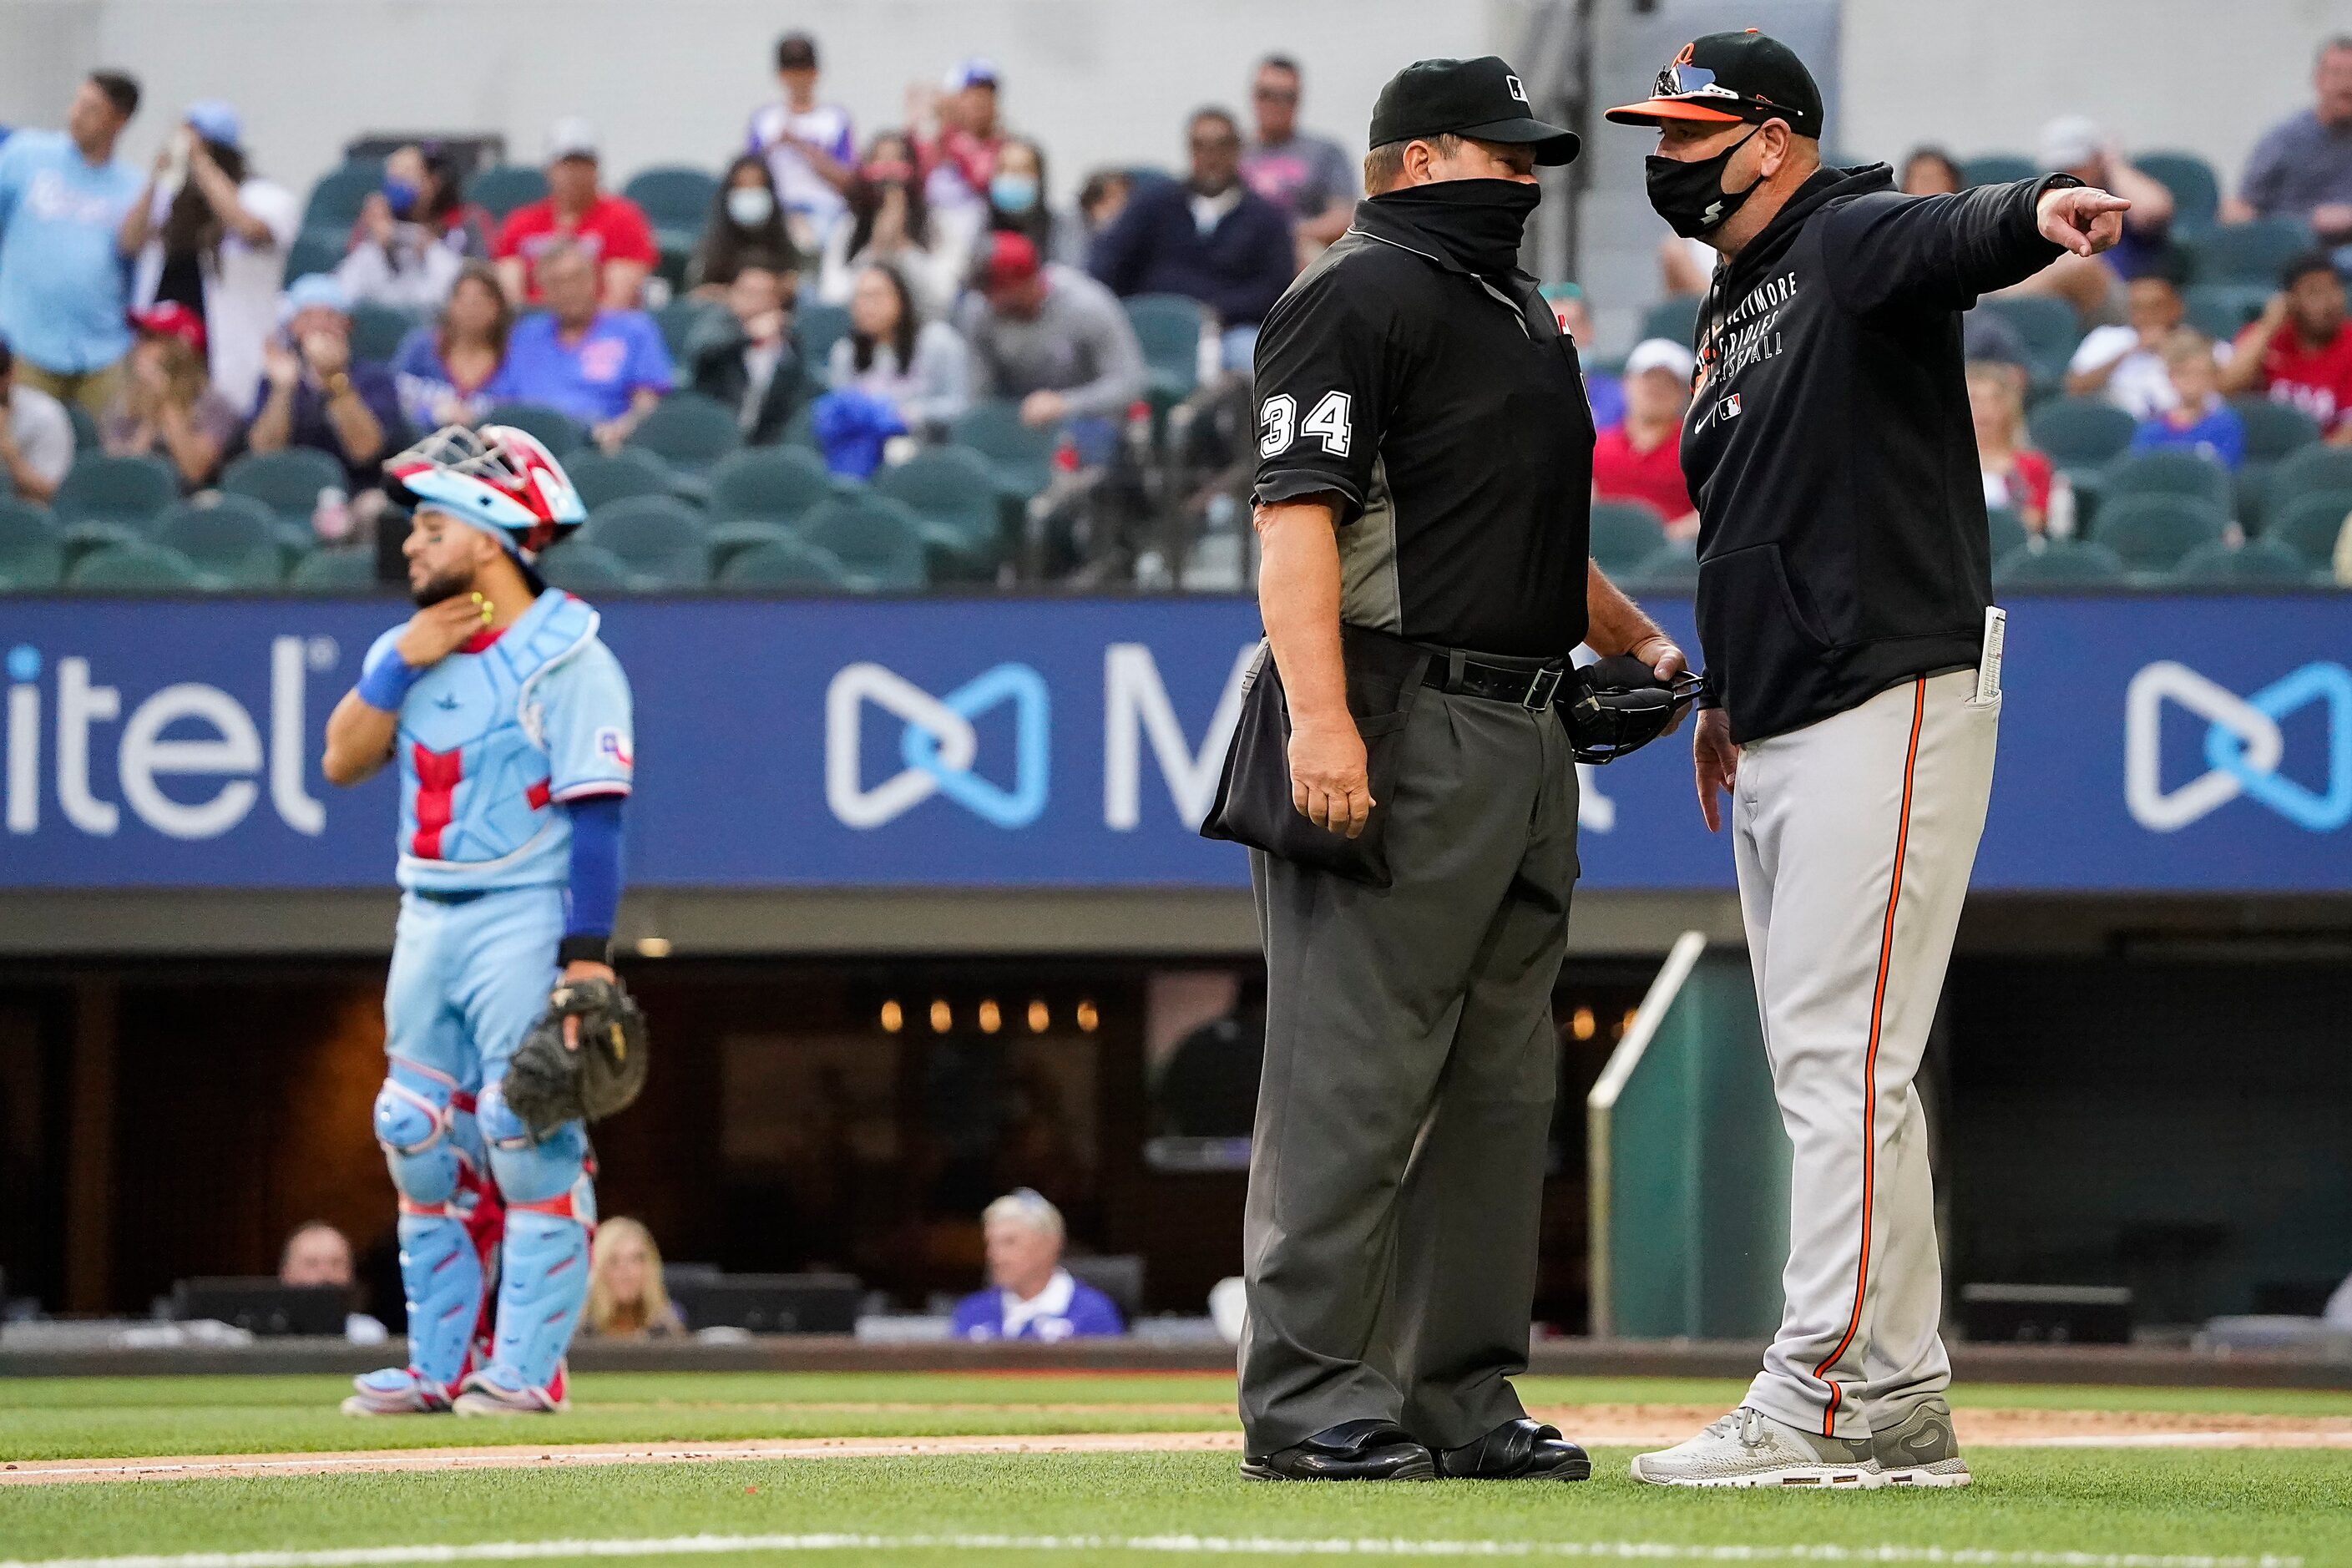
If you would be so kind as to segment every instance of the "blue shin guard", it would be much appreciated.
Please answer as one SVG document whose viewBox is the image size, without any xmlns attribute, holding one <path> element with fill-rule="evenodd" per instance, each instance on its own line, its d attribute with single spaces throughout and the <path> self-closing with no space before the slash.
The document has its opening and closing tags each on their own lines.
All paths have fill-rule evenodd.
<svg viewBox="0 0 2352 1568">
<path fill-rule="evenodd" d="M 595 1215 L 584 1126 L 574 1121 L 535 1142 L 493 1084 L 480 1097 L 481 1128 L 489 1148 L 488 1158 L 507 1208 L 490 1381 L 510 1388 L 545 1392 L 560 1401 L 563 1359 L 584 1304 L 590 1275 L 589 1240 Z"/>
<path fill-rule="evenodd" d="M 486 1156 L 469 1098 L 442 1074 L 396 1057 L 374 1106 L 373 1124 L 401 1199 L 400 1262 L 408 1315 L 409 1370 L 429 1392 L 454 1389 L 472 1363 L 485 1291 L 485 1243 L 495 1239 L 499 1206 L 485 1174 Z"/>
</svg>

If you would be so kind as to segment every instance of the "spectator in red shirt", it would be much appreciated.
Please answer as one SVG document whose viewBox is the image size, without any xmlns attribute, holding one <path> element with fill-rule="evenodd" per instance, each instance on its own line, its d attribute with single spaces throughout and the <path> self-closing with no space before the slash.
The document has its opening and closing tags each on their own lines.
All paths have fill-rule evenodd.
<svg viewBox="0 0 2352 1568">
<path fill-rule="evenodd" d="M 1690 350 L 1668 339 L 1652 338 L 1638 343 L 1626 361 L 1622 379 L 1625 412 L 1622 424 L 1598 434 L 1593 457 L 1593 489 L 1595 500 L 1643 502 L 1656 510 L 1672 539 L 1694 538 L 1700 525 L 1679 460 L 1679 443 L 1695 364 Z"/>
<path fill-rule="evenodd" d="M 2347 323 L 2346 289 L 2326 253 L 2313 250 L 2291 261 L 2282 274 L 2282 291 L 2271 298 L 2259 319 L 2240 333 L 2233 353 L 2220 377 L 2220 389 L 2226 396 L 2255 392 L 2301 409 L 2315 420 L 2331 445 L 2352 445 L 2352 323 Z"/>
<path fill-rule="evenodd" d="M 539 258 L 553 247 L 568 243 L 586 253 L 598 265 L 600 300 L 605 309 L 628 310 L 636 308 L 643 284 L 659 258 L 647 217 L 633 201 L 601 190 L 599 176 L 599 149 L 595 131 L 583 119 L 569 118 L 558 121 L 550 133 L 547 170 L 550 196 L 514 209 L 500 227 L 493 249 L 502 285 L 517 305 L 538 304 L 541 298 L 537 271 Z"/>
<path fill-rule="evenodd" d="M 2030 532 L 2042 533 L 2046 521 L 2053 469 L 2046 456 L 2024 444 L 2022 400 L 2019 382 L 2009 365 L 1973 360 L 1966 368 L 1966 384 L 1978 447 L 1986 505 L 2013 510 Z"/>
</svg>

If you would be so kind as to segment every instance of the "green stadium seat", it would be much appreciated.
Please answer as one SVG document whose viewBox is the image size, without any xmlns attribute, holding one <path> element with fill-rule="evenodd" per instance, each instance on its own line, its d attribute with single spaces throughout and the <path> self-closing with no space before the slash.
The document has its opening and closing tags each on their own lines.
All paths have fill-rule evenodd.
<svg viewBox="0 0 2352 1568">
<path fill-rule="evenodd" d="M 68 401 L 64 405 L 75 438 L 75 451 L 80 454 L 94 454 L 103 450 L 102 436 L 95 416 L 79 401 Z"/>
<path fill-rule="evenodd" d="M 289 281 L 312 274 L 332 274 L 345 258 L 348 248 L 347 235 L 341 232 L 307 231 L 298 235 L 289 248 L 283 278 Z"/>
<path fill-rule="evenodd" d="M 691 352 L 698 334 L 728 314 L 724 306 L 707 300 L 681 298 L 670 300 L 651 312 L 667 350 L 679 367 L 682 381 Z"/>
<path fill-rule="evenodd" d="M 2091 468 L 2105 464 L 2127 449 L 2137 423 L 2127 412 L 2100 398 L 2066 396 L 2045 401 L 2034 408 L 2027 419 L 2032 443 L 2059 468 Z"/>
<path fill-rule="evenodd" d="M 646 586 L 617 556 L 590 542 L 575 537 L 548 550 L 536 563 L 541 575 L 551 585 L 579 595 L 640 592 Z"/>
<path fill-rule="evenodd" d="M 45 510 L 27 501 L 0 499 L 0 592 L 33 591 L 56 587 L 63 578 L 65 548 L 51 518 Z"/>
<path fill-rule="evenodd" d="M 1154 392 L 1174 401 L 1190 395 L 1197 387 L 1204 307 L 1188 297 L 1171 294 L 1139 294 L 1124 300 L 1124 309 L 1140 345 Z"/>
<path fill-rule="evenodd" d="M 1964 187 L 1970 188 L 1987 184 L 2006 184 L 2036 177 L 2043 173 L 2032 159 L 2020 154 L 1993 153 L 1961 160 L 1960 167 Z"/>
<path fill-rule="evenodd" d="M 677 165 L 661 165 L 642 170 L 627 181 L 621 195 L 641 206 L 664 248 L 691 248 L 704 227 L 717 195 L 719 182 L 713 174 L 704 169 Z"/>
<path fill-rule="evenodd" d="M 406 337 L 420 324 L 420 318 L 406 310 L 370 301 L 356 302 L 352 312 L 351 349 L 353 359 L 386 363 L 394 359 Z"/>
<path fill-rule="evenodd" d="M 2274 495 L 2266 506 L 2263 527 L 2259 537 L 2274 542 L 2295 552 L 2313 571 L 2328 567 L 2352 510 L 2352 489 L 2303 491 L 2283 503 Z"/>
<path fill-rule="evenodd" d="M 840 487 L 820 459 L 812 453 L 790 446 L 743 449 L 721 460 L 709 471 L 710 510 L 715 516 L 780 522 L 793 522 L 833 497 Z"/>
<path fill-rule="evenodd" d="M 2218 542 L 2200 546 L 2182 558 L 2172 574 L 2172 581 L 2184 586 L 2294 587 L 2310 584 L 2314 570 L 2297 552 L 2275 539 L 2255 538 L 2235 547 Z"/>
<path fill-rule="evenodd" d="M 1631 569 L 1664 545 L 1664 522 L 1654 507 L 1639 500 L 1596 500 L 1591 508 L 1590 556 L 1604 572 L 1613 574 Z"/>
<path fill-rule="evenodd" d="M 2174 213 L 2169 224 L 2173 232 L 2192 235 L 2210 227 L 2215 222 L 2221 197 L 2220 182 L 2211 164 L 2192 152 L 2158 151 L 2135 155 L 2131 162 L 2138 171 L 2164 185 L 2174 198 Z"/>
<path fill-rule="evenodd" d="M 355 224 L 367 196 L 382 188 L 384 169 L 382 160 L 350 161 L 323 174 L 310 188 L 300 224 L 301 231 L 334 236 L 340 247 Z M 300 274 L 288 272 L 289 279 Z"/>
<path fill-rule="evenodd" d="M 2229 470 L 2200 453 L 2174 448 L 2123 453 L 2105 468 L 2101 491 L 2101 516 L 2126 496 L 2154 494 L 2182 495 L 2202 500 L 2227 515 L 2232 500 L 2232 489 Z"/>
<path fill-rule="evenodd" d="M 487 411 L 480 423 L 485 426 L 502 425 L 520 428 L 539 440 L 561 459 L 589 443 L 588 432 L 581 423 L 561 411 L 537 404 L 500 404 Z"/>
<path fill-rule="evenodd" d="M 67 575 L 66 587 L 82 591 L 142 593 L 196 590 L 205 585 L 194 564 L 179 552 L 142 540 L 98 548 L 77 562 Z"/>
<path fill-rule="evenodd" d="M 956 420 L 950 431 L 955 444 L 978 451 L 998 472 L 1000 486 L 1007 492 L 1025 499 L 1044 489 L 1052 479 L 1051 461 L 1060 436 L 1054 427 L 1032 427 L 1022 423 L 1016 405 L 1006 400 L 977 404 Z"/>
<path fill-rule="evenodd" d="M 814 590 L 837 592 L 853 586 L 850 573 L 830 552 L 789 536 L 750 546 L 727 560 L 717 579 L 722 587 L 747 590 Z"/>
<path fill-rule="evenodd" d="M 1998 561 L 2012 551 L 2028 547 L 2032 536 L 2017 511 L 2008 507 L 1992 507 L 1988 509 L 1988 524 L 1991 560 Z"/>
<path fill-rule="evenodd" d="M 537 167 L 504 164 L 488 166 L 477 171 L 466 184 L 465 199 L 488 210 L 494 218 L 502 219 L 516 208 L 544 198 L 549 194 L 545 174 Z"/>
<path fill-rule="evenodd" d="M 2323 438 L 2319 426 L 2309 415 L 2293 405 L 2259 395 L 2243 395 L 2230 400 L 2245 427 L 2247 457 L 2267 460 L 2281 460 L 2307 447 L 2315 446 Z"/>
<path fill-rule="evenodd" d="M 2126 581 L 2127 570 L 2116 552 L 2096 542 L 2079 540 L 2050 540 L 2039 550 L 2012 551 L 1994 563 L 1993 579 L 1996 589 L 2044 587 L 2053 588 L 2117 585 Z"/>
<path fill-rule="evenodd" d="M 709 579 L 709 562 L 706 520 L 700 511 L 668 495 L 647 495 L 615 500 L 594 510 L 577 540 L 613 554 L 633 576 L 668 587 L 703 586 Z"/>
<path fill-rule="evenodd" d="M 299 524 L 307 531 L 321 489 L 345 488 L 349 479 L 341 465 L 322 452 L 309 447 L 290 447 L 275 453 L 248 453 L 232 461 L 221 475 L 219 488 L 226 494 L 247 497 L 261 503 L 280 520 Z"/>
<path fill-rule="evenodd" d="M 1688 348 L 1695 343 L 1699 312 L 1704 305 L 1704 297 L 1696 295 L 1670 296 L 1651 307 L 1643 314 L 1639 339 L 1663 338 Z"/>
<path fill-rule="evenodd" d="M 2269 284 L 2212 282 L 2191 284 L 2182 290 L 2185 322 L 2213 339 L 2230 341 L 2258 316 L 2274 289 Z"/>
<path fill-rule="evenodd" d="M 2222 540 L 2229 525 L 2226 512 L 2207 501 L 2184 494 L 2157 493 L 2110 494 L 2103 502 L 2095 531 L 2095 542 L 2115 552 L 2130 571 L 2142 574 L 2169 572 L 2192 550 Z"/>
<path fill-rule="evenodd" d="M 2079 318 L 2072 306 L 2058 299 L 2031 296 L 1982 298 L 1977 308 L 2002 319 L 2020 334 L 2037 380 L 2053 384 L 2061 379 L 2083 334 Z"/>
<path fill-rule="evenodd" d="M 983 577 L 990 575 L 1005 553 L 1006 538 L 993 469 L 985 458 L 970 449 L 951 447 L 924 450 L 903 464 L 880 469 L 872 479 L 871 492 L 903 504 L 923 521 L 927 540 L 940 558 L 934 575 Z"/>
<path fill-rule="evenodd" d="M 287 586 L 299 592 L 326 595 L 374 595 L 386 592 L 389 586 L 376 580 L 374 551 L 366 548 L 348 547 L 316 550 L 298 559 L 287 580 Z"/>
<path fill-rule="evenodd" d="M 221 495 L 211 505 L 184 500 L 159 516 L 152 530 L 152 542 L 184 555 L 210 585 L 243 588 L 275 586 L 283 581 L 286 558 L 278 539 L 276 516 L 262 503 L 247 497 Z"/>
<path fill-rule="evenodd" d="M 835 554 L 857 585 L 889 590 L 917 590 L 929 585 L 924 533 L 919 518 L 899 503 L 871 493 L 854 493 L 828 501 L 805 519 L 797 531 L 803 542 Z"/>
<path fill-rule="evenodd" d="M 670 394 L 638 425 L 628 444 L 653 454 L 672 466 L 690 473 L 703 471 L 741 447 L 741 432 L 736 411 L 710 398 L 691 391 Z"/>
<path fill-rule="evenodd" d="M 2315 444 L 2300 449 L 2281 460 L 2273 471 L 2263 500 L 2263 516 L 2267 519 L 2301 495 L 2318 491 L 2352 490 L 2352 450 Z"/>
<path fill-rule="evenodd" d="M 814 431 L 815 398 L 826 389 L 820 385 L 813 385 L 809 395 L 788 420 L 780 438 L 779 445 L 819 456 L 822 467 L 820 448 Z"/>
<path fill-rule="evenodd" d="M 852 325 L 846 307 L 813 300 L 797 304 L 794 312 L 794 327 L 804 365 L 820 372 L 827 364 L 835 343 L 848 335 Z"/>
<path fill-rule="evenodd" d="M 572 453 L 563 460 L 564 470 L 591 512 L 611 503 L 635 497 L 673 495 L 676 477 L 659 457 L 640 448 L 627 447 L 609 456 L 593 447 Z"/>
<path fill-rule="evenodd" d="M 76 547 L 134 543 L 144 539 L 155 517 L 177 500 L 178 471 L 163 459 L 151 456 L 111 457 L 94 451 L 79 454 L 52 499 L 52 511 L 64 531 L 66 542 Z"/>
<path fill-rule="evenodd" d="M 705 533 L 714 580 L 722 580 L 729 563 L 740 553 L 769 544 L 795 542 L 798 537 L 791 523 L 758 518 L 731 518 L 711 524 Z"/>
<path fill-rule="evenodd" d="M 1669 542 L 1650 553 L 1625 572 L 1624 584 L 1650 592 L 1695 592 L 1699 575 L 1699 564 L 1693 551 L 1687 545 Z"/>
<path fill-rule="evenodd" d="M 2240 283 L 2274 289 L 2286 262 L 2315 243 L 2308 226 L 2297 219 L 2275 217 L 2213 226 L 2196 237 L 2191 247 L 2195 283 Z"/>
</svg>

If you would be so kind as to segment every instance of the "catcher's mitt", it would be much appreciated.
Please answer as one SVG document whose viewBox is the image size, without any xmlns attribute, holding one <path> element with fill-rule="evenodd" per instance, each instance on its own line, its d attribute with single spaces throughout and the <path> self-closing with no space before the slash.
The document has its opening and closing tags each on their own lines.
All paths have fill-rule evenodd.
<svg viewBox="0 0 2352 1568">
<path fill-rule="evenodd" d="M 629 1106 L 641 1091 L 647 1074 L 648 1029 L 643 1013 L 618 982 L 593 978 L 559 984 L 550 995 L 550 1009 L 519 1045 L 507 1068 L 503 1092 L 507 1104 L 539 1140 L 572 1120 L 598 1121 Z M 565 1020 L 577 1019 L 576 1044 L 565 1044 Z"/>
<path fill-rule="evenodd" d="M 1575 697 L 1561 706 L 1576 759 L 1586 763 L 1606 763 L 1673 730 L 1701 690 L 1701 678 L 1687 673 L 1668 683 L 1658 681 L 1650 667 L 1627 655 L 1607 657 L 1577 672 Z"/>
</svg>

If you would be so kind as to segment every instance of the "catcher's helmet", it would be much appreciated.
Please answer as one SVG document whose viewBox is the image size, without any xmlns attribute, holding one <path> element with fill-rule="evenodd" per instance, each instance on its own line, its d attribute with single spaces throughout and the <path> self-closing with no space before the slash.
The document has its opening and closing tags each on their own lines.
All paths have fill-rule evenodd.
<svg viewBox="0 0 2352 1568">
<path fill-rule="evenodd" d="M 559 462 L 535 437 L 519 427 L 493 425 L 476 429 L 452 425 L 436 431 L 385 462 L 393 500 L 406 505 L 432 507 L 497 536 L 527 562 L 550 544 L 567 536 L 586 519 L 586 508 Z"/>
</svg>

